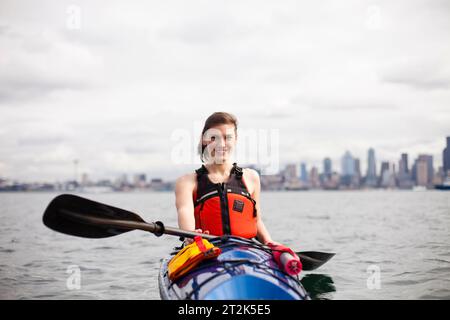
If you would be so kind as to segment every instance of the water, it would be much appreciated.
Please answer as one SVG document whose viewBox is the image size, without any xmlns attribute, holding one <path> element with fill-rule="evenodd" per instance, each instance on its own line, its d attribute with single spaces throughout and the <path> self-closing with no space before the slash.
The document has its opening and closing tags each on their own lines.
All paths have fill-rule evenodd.
<svg viewBox="0 0 450 320">
<path fill-rule="evenodd" d="M 336 256 L 315 272 L 304 272 L 302 282 L 314 298 L 323 299 L 450 299 L 450 193 L 435 191 L 418 192 L 406 191 L 357 191 L 353 192 L 265 192 L 262 196 L 262 215 L 274 239 L 297 250 L 335 252 Z M 159 238 L 141 231 L 133 231 L 115 237 L 103 239 L 85 239 L 68 236 L 51 231 L 41 223 L 42 214 L 49 202 L 57 194 L 47 193 L 1 193 L 0 201 L 0 299 L 159 299 L 157 279 L 160 258 L 179 243 L 177 237 L 163 236 Z M 85 194 L 81 196 L 139 213 L 147 221 L 163 220 L 169 226 L 176 226 L 174 195 L 170 193 L 112 193 L 108 194 Z M 67 289 L 68 268 L 74 265 L 81 269 L 81 286 L 79 290 Z M 374 274 L 369 270 L 380 270 Z"/>
</svg>

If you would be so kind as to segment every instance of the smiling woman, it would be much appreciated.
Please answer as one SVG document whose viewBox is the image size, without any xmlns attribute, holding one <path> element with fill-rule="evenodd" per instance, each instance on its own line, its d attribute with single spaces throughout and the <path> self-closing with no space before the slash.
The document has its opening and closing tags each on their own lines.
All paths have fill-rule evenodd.
<svg viewBox="0 0 450 320">
<path fill-rule="evenodd" d="M 214 234 L 219 236 L 228 234 L 248 238 L 256 237 L 264 244 L 274 243 L 261 218 L 260 201 L 260 181 L 258 173 L 252 169 L 241 168 L 231 161 L 231 157 L 237 142 L 237 127 L 238 121 L 234 115 L 224 112 L 214 112 L 205 122 L 198 148 L 203 165 L 193 173 L 182 176 L 177 180 L 175 191 L 179 227 L 182 229 Z"/>
</svg>

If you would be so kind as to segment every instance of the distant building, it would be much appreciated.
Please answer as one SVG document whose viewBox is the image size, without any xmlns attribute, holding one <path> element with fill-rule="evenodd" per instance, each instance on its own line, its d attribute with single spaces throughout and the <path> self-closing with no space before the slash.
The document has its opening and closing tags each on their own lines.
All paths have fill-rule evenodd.
<svg viewBox="0 0 450 320">
<path fill-rule="evenodd" d="M 330 179 L 327 180 L 323 182 L 323 188 L 327 190 L 335 190 L 339 188 L 340 181 L 340 177 L 338 173 L 334 172 L 331 175 Z"/>
<path fill-rule="evenodd" d="M 309 179 L 309 183 L 311 188 L 315 189 L 320 188 L 320 184 L 319 173 L 317 167 L 313 166 L 311 169 Z"/>
<path fill-rule="evenodd" d="M 450 174 L 450 136 L 446 137 L 446 148 L 444 148 L 443 153 L 443 168 L 444 176 L 449 176 Z"/>
<path fill-rule="evenodd" d="M 434 186 L 438 185 L 442 185 L 444 182 L 444 177 L 445 179 L 443 167 L 439 167 L 435 175 L 434 174 L 433 183 Z"/>
<path fill-rule="evenodd" d="M 342 175 L 344 176 L 348 175 L 349 176 L 353 176 L 355 171 L 354 159 L 349 151 L 346 151 L 342 158 L 342 164 L 341 162 L 342 168 Z"/>
<path fill-rule="evenodd" d="M 377 182 L 376 165 L 375 152 L 373 148 L 370 148 L 368 151 L 367 169 L 367 173 L 365 179 L 365 183 L 366 187 L 375 187 L 377 186 Z"/>
<path fill-rule="evenodd" d="M 304 182 L 304 183 L 308 183 L 308 175 L 307 168 L 305 163 L 301 163 L 300 168 L 300 180 Z"/>
<path fill-rule="evenodd" d="M 399 188 L 404 189 L 411 189 L 414 185 L 411 174 L 408 164 L 408 156 L 405 152 L 401 154 L 401 158 L 399 161 L 397 179 L 398 177 L 398 184 Z"/>
<path fill-rule="evenodd" d="M 128 181 L 128 179 L 127 174 L 122 174 L 114 180 L 114 190 L 117 191 L 128 191 L 132 189 L 133 187 Z"/>
<path fill-rule="evenodd" d="M 379 185 L 383 188 L 395 188 L 396 186 L 395 173 L 395 169 L 394 165 L 393 165 L 388 162 L 382 162 L 381 168 Z"/>
<path fill-rule="evenodd" d="M 416 163 L 416 185 L 421 186 L 427 187 L 429 184 L 428 168 L 428 164 L 426 160 L 423 158 L 421 159 L 419 158 Z"/>
<path fill-rule="evenodd" d="M 138 188 L 145 188 L 146 186 L 147 181 L 146 174 L 142 174 L 136 174 L 134 177 L 134 186 Z"/>
<path fill-rule="evenodd" d="M 332 163 L 331 159 L 327 157 L 323 161 L 323 172 L 325 180 L 330 180 L 332 175 Z"/>
<path fill-rule="evenodd" d="M 100 179 L 96 184 L 96 186 L 106 187 L 110 187 L 114 185 L 113 184 L 110 179 Z"/>
<path fill-rule="evenodd" d="M 349 187 L 353 186 L 353 180 L 355 173 L 355 162 L 353 157 L 349 151 L 346 151 L 341 160 L 341 182 L 342 186 L 347 187 Z"/>
<path fill-rule="evenodd" d="M 354 158 L 354 174 L 352 183 L 354 187 L 359 187 L 361 182 L 361 176 L 360 161 L 358 158 Z"/>
<path fill-rule="evenodd" d="M 382 187 L 386 187 L 386 183 L 388 178 L 389 178 L 389 163 L 387 162 L 382 162 L 381 164 L 380 175 L 378 184 Z"/>
<path fill-rule="evenodd" d="M 152 178 L 150 181 L 149 188 L 154 191 L 166 191 L 170 190 L 171 187 L 169 183 L 164 182 L 163 179 L 159 178 Z"/>
<path fill-rule="evenodd" d="M 287 164 L 284 171 L 284 178 L 288 181 L 296 180 L 298 179 L 297 170 L 296 170 L 297 168 L 295 164 Z"/>
<path fill-rule="evenodd" d="M 419 155 L 415 162 L 413 166 L 413 177 L 417 185 L 422 186 L 432 186 L 433 182 L 434 173 L 433 160 L 433 156 L 424 154 L 420 154 L 422 155 Z M 420 162 L 421 164 L 421 170 L 422 170 L 423 163 L 425 163 L 427 172 L 426 174 L 427 180 L 425 184 L 423 183 L 424 173 L 420 170 L 420 178 L 419 175 L 419 168 L 418 166 Z M 419 183 L 420 180 L 420 185 Z"/>
<path fill-rule="evenodd" d="M 399 160 L 398 175 L 399 179 L 404 179 L 408 177 L 409 177 L 408 157 L 408 156 L 406 153 L 402 153 L 401 155 L 401 159 Z"/>
<path fill-rule="evenodd" d="M 399 162 L 399 174 L 401 174 L 405 175 L 409 174 L 408 160 L 408 156 L 406 153 L 402 153 L 401 156 L 401 158 Z"/>
<path fill-rule="evenodd" d="M 277 174 L 278 175 L 262 175 L 261 178 L 261 189 L 264 190 L 283 190 L 284 180 L 282 176 Z"/>
<path fill-rule="evenodd" d="M 81 186 L 84 187 L 89 186 L 91 184 L 89 180 L 89 177 L 87 173 L 83 173 L 81 177 Z"/>
<path fill-rule="evenodd" d="M 434 174 L 433 157 L 434 156 L 429 155 L 425 155 L 427 164 L 428 183 L 430 185 L 432 185 L 433 181 Z"/>
</svg>

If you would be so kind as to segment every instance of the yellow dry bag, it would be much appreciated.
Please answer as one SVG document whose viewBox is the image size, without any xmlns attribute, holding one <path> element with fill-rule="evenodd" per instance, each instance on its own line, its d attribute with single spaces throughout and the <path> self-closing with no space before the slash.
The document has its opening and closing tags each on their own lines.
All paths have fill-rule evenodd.
<svg viewBox="0 0 450 320">
<path fill-rule="evenodd" d="M 176 254 L 171 260 L 168 265 L 168 269 L 169 279 L 173 281 L 184 275 L 200 263 L 201 261 L 217 257 L 221 252 L 220 248 L 216 247 L 207 240 L 200 237 L 201 236 L 196 236 L 193 243 L 185 247 Z"/>
</svg>

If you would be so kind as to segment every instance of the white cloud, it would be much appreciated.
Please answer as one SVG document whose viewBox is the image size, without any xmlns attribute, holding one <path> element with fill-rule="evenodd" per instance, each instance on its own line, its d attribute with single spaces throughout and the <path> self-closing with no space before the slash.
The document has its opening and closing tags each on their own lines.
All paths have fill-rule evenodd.
<svg viewBox="0 0 450 320">
<path fill-rule="evenodd" d="M 319 166 L 326 155 L 338 160 L 347 149 L 361 158 L 363 169 L 368 147 L 374 147 L 380 159 L 396 161 L 400 152 L 433 153 L 438 164 L 450 121 L 450 78 L 449 7 L 446 1 L 419 1 L 351 1 L 347 2 L 251 1 L 178 1 L 102 2 L 78 1 L 81 12 L 81 27 L 76 30 L 67 29 L 67 7 L 74 4 L 68 1 L 44 1 L 34 5 L 27 3 L 27 11 L 21 1 L 1 1 L 0 46 L 0 175 L 25 179 L 63 179 L 72 176 L 72 158 L 80 158 L 80 168 L 96 176 L 131 171 L 140 171 L 172 178 L 197 164 L 170 167 L 171 135 L 175 129 L 185 128 L 196 142 L 199 125 L 211 112 L 221 110 L 237 114 L 242 128 L 280 129 L 280 162 L 306 160 Z"/>
</svg>

